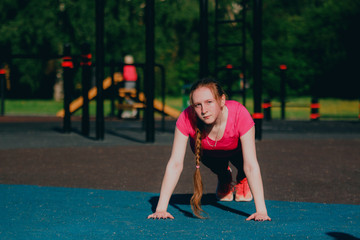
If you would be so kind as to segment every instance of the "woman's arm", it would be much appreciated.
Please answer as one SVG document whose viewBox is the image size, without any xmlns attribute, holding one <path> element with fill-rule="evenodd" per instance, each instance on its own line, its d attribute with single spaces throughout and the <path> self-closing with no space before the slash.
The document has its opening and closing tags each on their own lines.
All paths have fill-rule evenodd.
<svg viewBox="0 0 360 240">
<path fill-rule="evenodd" d="M 240 138 L 241 141 L 244 160 L 244 171 L 247 177 L 254 199 L 256 210 L 256 212 L 246 219 L 251 220 L 253 219 L 257 221 L 271 220 L 267 213 L 267 210 L 265 204 L 263 186 L 260 169 L 257 159 L 256 153 L 255 140 L 255 127 L 252 127 L 249 131 Z"/>
<path fill-rule="evenodd" d="M 171 214 L 167 212 L 167 208 L 169 203 L 170 198 L 178 182 L 180 176 L 183 169 L 184 158 L 188 139 L 188 136 L 183 135 L 176 127 L 175 132 L 174 139 L 171 156 L 168 162 L 162 184 L 159 201 L 156 210 L 156 212 L 148 216 L 148 218 L 175 218 Z"/>
</svg>

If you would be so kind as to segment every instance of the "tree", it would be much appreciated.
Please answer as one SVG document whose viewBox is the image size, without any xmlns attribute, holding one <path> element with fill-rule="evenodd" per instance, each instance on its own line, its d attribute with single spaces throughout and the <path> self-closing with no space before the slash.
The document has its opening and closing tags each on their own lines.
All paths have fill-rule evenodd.
<svg viewBox="0 0 360 240">
<path fill-rule="evenodd" d="M 358 96 L 359 82 L 354 80 L 357 75 L 356 68 L 357 58 L 360 53 L 359 36 L 355 33 L 359 20 L 360 2 L 351 0 L 336 1 L 332 0 L 263 0 L 263 72 L 264 94 L 273 97 L 279 96 L 279 64 L 288 64 L 288 93 L 292 95 L 311 95 L 353 97 Z M 0 46 L 11 44 L 13 54 L 24 54 L 55 55 L 62 54 L 63 43 L 71 43 L 73 55 L 80 55 L 81 44 L 89 41 L 95 61 L 95 16 L 94 1 L 80 0 L 37 1 L 3 0 L 0 4 Z M 156 11 L 155 28 L 155 41 L 156 63 L 164 65 L 166 70 L 168 94 L 179 95 L 182 85 L 192 82 L 198 78 L 199 58 L 199 5 L 198 1 L 178 0 L 157 0 L 155 5 Z M 105 10 L 105 61 L 121 62 L 126 54 L 131 53 L 139 64 L 145 62 L 145 43 L 144 0 L 120 0 L 118 1 L 106 1 Z M 61 59 L 52 60 L 44 58 L 39 60 L 14 60 L 12 66 L 13 92 L 18 97 L 51 97 L 51 86 L 55 82 L 56 69 L 60 68 Z M 246 44 L 247 46 L 248 78 L 251 84 L 252 54 L 252 1 L 248 0 L 246 7 L 248 11 L 246 22 L 247 34 Z M 210 72 L 214 72 L 213 54 L 214 40 L 214 0 L 209 0 L 209 58 Z M 222 42 L 238 42 L 241 33 L 236 33 L 235 26 L 228 24 L 222 30 L 220 37 Z M 233 0 L 219 1 L 226 18 L 239 18 L 242 11 L 235 11 Z M 241 62 L 240 48 L 223 52 L 221 61 L 225 64 Z M 77 74 L 75 84 L 79 84 L 79 74 Z M 105 74 L 109 73 L 107 68 Z"/>
</svg>

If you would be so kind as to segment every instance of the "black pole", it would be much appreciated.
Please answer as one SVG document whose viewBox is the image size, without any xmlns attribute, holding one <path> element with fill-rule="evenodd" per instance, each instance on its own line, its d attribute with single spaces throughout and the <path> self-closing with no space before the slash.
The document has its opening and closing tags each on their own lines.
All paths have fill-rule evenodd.
<svg viewBox="0 0 360 240">
<path fill-rule="evenodd" d="M 6 85 L 5 71 L 4 66 L 2 62 L 0 62 L 0 85 L 1 103 L 1 108 L 0 115 L 3 116 L 4 116 L 5 112 L 5 91 Z"/>
<path fill-rule="evenodd" d="M 269 99 L 264 99 L 263 107 L 264 113 L 264 118 L 266 121 L 270 121 L 272 120 L 271 111 L 271 100 Z"/>
<path fill-rule="evenodd" d="M 141 89 L 140 86 L 143 86 L 144 87 L 143 83 L 143 79 L 141 77 L 139 73 L 138 76 L 136 86 L 136 99 L 139 100 L 139 94 Z M 142 63 L 141 65 L 133 66 L 137 67 L 137 70 L 140 66 L 142 69 L 143 74 L 144 72 L 144 66 Z M 137 111 L 136 118 L 138 121 L 140 118 L 140 111 Z M 144 119 L 145 119 L 143 116 L 142 126 L 142 130 L 144 130 Z M 118 86 L 117 89 L 115 93 L 117 96 L 118 94 Z M 123 70 L 123 65 L 122 68 Z"/>
<path fill-rule="evenodd" d="M 214 76 L 217 80 L 218 76 L 218 71 L 219 53 L 218 45 L 219 41 L 218 37 L 219 35 L 219 27 L 218 20 L 219 16 L 218 11 L 218 1 L 220 0 L 215 0 L 215 17 L 214 36 L 215 41 L 214 56 Z"/>
<path fill-rule="evenodd" d="M 81 58 L 82 58 L 81 62 L 82 72 L 82 95 L 83 99 L 82 116 L 82 134 L 85 136 L 89 136 L 89 102 L 88 93 L 90 88 L 91 74 L 92 73 L 91 60 L 92 57 L 90 51 L 90 44 L 88 43 L 83 43 L 82 48 Z"/>
<path fill-rule="evenodd" d="M 72 86 L 73 68 L 73 64 L 71 54 L 71 48 L 70 44 L 65 44 L 64 46 L 63 55 L 64 55 L 62 64 L 63 70 L 64 92 L 64 110 L 63 129 L 64 133 L 70 133 L 71 131 L 71 118 L 70 107 L 72 91 Z"/>
<path fill-rule="evenodd" d="M 281 106 L 281 119 L 284 120 L 285 120 L 285 116 L 286 102 L 286 73 L 287 66 L 285 65 L 280 65 L 281 75 L 281 86 L 280 90 Z"/>
<path fill-rule="evenodd" d="M 230 64 L 229 63 L 226 67 L 226 80 L 225 80 L 227 88 L 227 92 L 229 99 L 232 99 L 233 91 L 232 92 L 233 76 L 233 66 Z"/>
<path fill-rule="evenodd" d="M 162 108 L 162 114 L 161 127 L 162 131 L 165 131 L 165 91 L 166 87 L 165 70 L 164 66 L 160 65 L 157 65 L 159 68 L 161 72 L 161 90 Z"/>
<path fill-rule="evenodd" d="M 200 58 L 199 75 L 200 79 L 208 76 L 209 73 L 208 68 L 208 0 L 200 0 L 200 14 L 199 35 L 200 54 Z"/>
<path fill-rule="evenodd" d="M 242 4 L 243 9 L 242 10 L 242 16 L 243 20 L 242 25 L 242 34 L 243 38 L 242 43 L 243 41 L 242 54 L 242 59 L 243 57 L 242 66 L 242 72 L 243 78 L 242 76 L 243 82 L 243 90 L 242 88 L 243 105 L 246 106 L 246 88 L 247 76 L 246 71 L 247 67 L 246 54 L 246 26 L 245 22 L 246 16 L 246 8 L 247 10 L 246 4 L 247 0 L 243 0 L 241 4 Z"/>
<path fill-rule="evenodd" d="M 255 139 L 261 140 L 262 136 L 262 122 L 263 114 L 261 113 L 262 91 L 262 40 L 261 42 L 262 34 L 262 0 L 254 0 L 254 10 L 253 17 L 254 33 L 253 56 L 253 61 L 254 69 L 253 67 L 254 83 L 253 87 L 254 97 L 254 114 L 253 116 L 256 128 L 255 129 Z"/>
<path fill-rule="evenodd" d="M 359 99 L 359 106 L 358 104 L 359 112 L 358 118 L 360 121 L 360 96 Z"/>
<path fill-rule="evenodd" d="M 116 87 L 114 78 L 115 68 L 115 62 L 112 58 L 110 66 L 111 82 L 110 92 L 110 96 L 111 104 L 110 102 L 111 111 L 110 116 L 113 117 L 115 116 L 115 99 L 118 92 L 117 89 L 117 85 Z"/>
<path fill-rule="evenodd" d="M 310 117 L 311 121 L 318 121 L 320 117 L 319 108 L 320 108 L 319 99 L 316 97 L 312 97 L 311 102 L 311 110 Z"/>
<path fill-rule="evenodd" d="M 9 51 L 9 50 L 6 45 L 1 45 L 0 48 L 0 94 L 1 98 L 0 113 L 1 116 L 4 116 L 5 112 L 5 89 L 6 85 L 5 68 L 5 62 L 8 57 L 9 59 L 9 56 L 7 56 L 7 51 Z"/>
<path fill-rule="evenodd" d="M 153 103 L 154 99 L 155 77 L 154 66 L 155 68 L 155 58 L 154 43 L 155 38 L 154 29 L 155 23 L 154 18 L 155 12 L 154 8 L 155 8 L 154 0 L 146 0 L 146 7 L 145 11 L 146 23 L 146 52 L 145 75 L 145 85 L 146 107 L 145 111 L 146 129 L 146 142 L 155 142 L 155 130 L 154 111 L 154 107 Z"/>
<path fill-rule="evenodd" d="M 96 0 L 96 58 L 96 78 L 97 94 L 96 117 L 96 140 L 104 140 L 104 116 L 103 89 L 104 67 L 104 0 Z"/>
</svg>

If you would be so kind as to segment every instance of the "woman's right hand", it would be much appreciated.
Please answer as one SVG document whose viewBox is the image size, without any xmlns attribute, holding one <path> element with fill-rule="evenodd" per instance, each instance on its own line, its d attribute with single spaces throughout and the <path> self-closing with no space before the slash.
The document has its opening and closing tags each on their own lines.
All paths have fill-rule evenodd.
<svg viewBox="0 0 360 240">
<path fill-rule="evenodd" d="M 167 218 L 171 219 L 174 219 L 174 217 L 169 213 L 165 211 L 158 211 L 148 216 L 148 219 L 169 219 Z"/>
</svg>

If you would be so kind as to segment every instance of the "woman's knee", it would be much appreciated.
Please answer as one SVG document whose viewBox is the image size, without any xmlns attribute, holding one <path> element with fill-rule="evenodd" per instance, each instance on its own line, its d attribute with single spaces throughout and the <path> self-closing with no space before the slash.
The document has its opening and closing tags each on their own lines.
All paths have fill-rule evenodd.
<svg viewBox="0 0 360 240">
<path fill-rule="evenodd" d="M 226 174 L 228 168 L 229 162 L 228 160 L 220 159 L 207 158 L 202 160 L 203 164 L 207 167 L 214 173 L 217 175 L 219 175 Z"/>
</svg>

